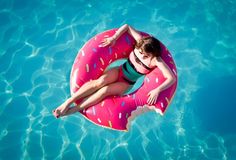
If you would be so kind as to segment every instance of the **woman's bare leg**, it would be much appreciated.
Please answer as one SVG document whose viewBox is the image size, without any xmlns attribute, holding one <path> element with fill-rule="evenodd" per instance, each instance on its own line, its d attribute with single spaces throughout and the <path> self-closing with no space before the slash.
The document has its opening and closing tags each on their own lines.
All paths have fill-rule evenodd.
<svg viewBox="0 0 236 160">
<path fill-rule="evenodd" d="M 86 83 L 82 86 L 79 89 L 74 95 L 69 98 L 63 103 L 53 111 L 54 116 L 57 117 L 61 114 L 64 115 L 67 110 L 71 104 L 75 102 L 77 100 L 81 98 L 87 97 L 88 96 L 92 94 L 104 86 L 114 82 L 118 79 L 119 72 L 119 68 L 114 68 L 105 72 L 101 77 L 96 80 L 93 80 Z"/>
<path fill-rule="evenodd" d="M 106 97 L 112 95 L 122 95 L 130 86 L 129 84 L 122 82 L 116 82 L 109 85 L 105 86 L 97 91 L 97 92 L 92 95 L 91 95 L 85 99 L 77 106 L 69 108 L 67 112 L 63 115 L 61 116 L 66 116 L 82 110 L 87 108 L 88 107 L 96 104 L 100 102 Z"/>
</svg>

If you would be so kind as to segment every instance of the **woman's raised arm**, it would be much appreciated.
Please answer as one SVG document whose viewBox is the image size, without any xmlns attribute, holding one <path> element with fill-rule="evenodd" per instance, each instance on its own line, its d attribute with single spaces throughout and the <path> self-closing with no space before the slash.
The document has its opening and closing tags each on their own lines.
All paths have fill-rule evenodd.
<svg viewBox="0 0 236 160">
<path fill-rule="evenodd" d="M 128 32 L 136 41 L 137 43 L 142 37 L 141 33 L 132 27 L 127 24 L 126 24 L 122 26 L 117 30 L 116 34 L 114 34 L 115 39 L 118 39 L 125 31 L 129 31 Z"/>
<path fill-rule="evenodd" d="M 132 27 L 127 24 L 124 24 L 124 25 L 120 27 L 112 37 L 105 38 L 102 42 L 102 46 L 104 47 L 108 45 L 113 45 L 118 38 L 124 33 L 127 31 L 135 40 L 137 43 L 142 37 L 142 36 L 140 32 L 136 30 Z"/>
</svg>

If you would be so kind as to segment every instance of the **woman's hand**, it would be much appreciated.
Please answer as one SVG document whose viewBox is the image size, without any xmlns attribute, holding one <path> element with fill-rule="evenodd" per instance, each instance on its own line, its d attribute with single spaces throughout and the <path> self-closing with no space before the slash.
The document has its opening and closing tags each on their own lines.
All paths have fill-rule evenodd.
<svg viewBox="0 0 236 160">
<path fill-rule="evenodd" d="M 112 46 L 115 44 L 116 40 L 114 37 L 107 37 L 109 38 L 104 38 L 106 39 L 102 40 L 102 44 L 98 46 L 102 47 L 105 47 L 109 45 Z"/>
<path fill-rule="evenodd" d="M 151 105 L 155 104 L 160 93 L 159 89 L 153 89 L 153 90 L 149 92 L 147 96 L 149 96 L 147 102 L 150 106 Z"/>
</svg>

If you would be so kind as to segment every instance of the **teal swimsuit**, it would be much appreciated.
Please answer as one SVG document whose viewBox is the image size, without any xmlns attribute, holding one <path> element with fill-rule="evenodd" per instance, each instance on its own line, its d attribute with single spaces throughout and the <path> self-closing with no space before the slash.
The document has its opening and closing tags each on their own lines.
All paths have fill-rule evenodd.
<svg viewBox="0 0 236 160">
<path fill-rule="evenodd" d="M 136 70 L 134 66 L 129 59 L 122 65 L 122 71 L 125 77 L 123 77 L 128 83 L 133 85 L 137 80 L 139 78 L 145 74 L 140 73 L 137 71 Z"/>
<path fill-rule="evenodd" d="M 137 79 L 146 74 L 142 73 L 141 73 L 137 71 L 135 67 L 132 63 L 128 57 L 128 59 L 122 66 L 121 65 L 123 74 L 122 78 L 127 82 L 132 85 L 137 81 Z M 134 52 L 135 60 L 137 63 L 142 64 L 140 65 L 149 71 L 149 72 L 152 71 L 152 68 L 150 68 L 141 62 L 138 57 L 137 57 L 135 53 Z"/>
</svg>

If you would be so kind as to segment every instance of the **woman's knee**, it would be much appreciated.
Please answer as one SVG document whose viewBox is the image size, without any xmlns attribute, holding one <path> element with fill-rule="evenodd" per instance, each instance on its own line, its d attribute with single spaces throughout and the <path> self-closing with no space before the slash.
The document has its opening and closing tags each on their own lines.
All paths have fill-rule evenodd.
<svg viewBox="0 0 236 160">
<path fill-rule="evenodd" d="M 101 88 L 102 87 L 110 84 L 115 82 L 116 80 L 117 82 L 119 72 L 118 68 L 115 68 L 111 69 L 104 73 L 101 77 L 97 79 L 97 86 Z"/>
<path fill-rule="evenodd" d="M 117 83 L 113 83 L 109 85 L 103 86 L 101 89 L 100 88 L 98 92 L 100 92 L 100 95 L 104 97 L 112 95 L 122 96 L 127 90 L 129 87 L 129 85 L 123 83 L 119 83 L 119 82 Z"/>
<path fill-rule="evenodd" d="M 97 79 L 92 81 L 92 85 L 96 88 L 99 89 L 110 84 L 115 82 L 115 80 L 116 82 L 118 78 L 118 74 L 119 72 L 117 68 L 114 68 L 110 70 L 105 73 Z"/>
<path fill-rule="evenodd" d="M 94 86 L 98 88 L 98 89 L 103 87 L 103 86 L 107 85 L 107 82 L 105 77 L 103 76 L 102 76 L 96 80 L 95 81 L 94 85 L 96 85 Z"/>
<path fill-rule="evenodd" d="M 109 95 L 110 94 L 109 91 L 109 87 L 107 86 L 103 86 L 102 88 L 97 91 L 101 94 L 100 95 L 104 97 Z"/>
</svg>

